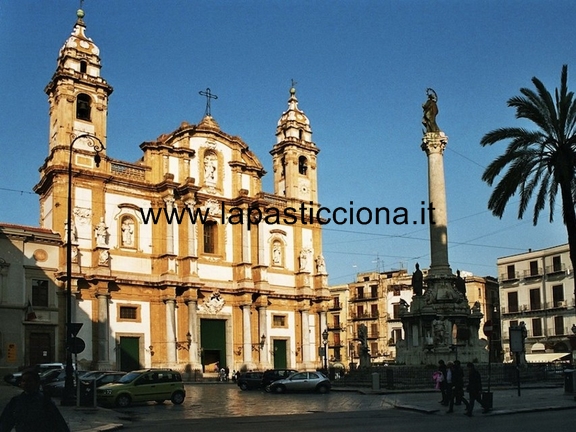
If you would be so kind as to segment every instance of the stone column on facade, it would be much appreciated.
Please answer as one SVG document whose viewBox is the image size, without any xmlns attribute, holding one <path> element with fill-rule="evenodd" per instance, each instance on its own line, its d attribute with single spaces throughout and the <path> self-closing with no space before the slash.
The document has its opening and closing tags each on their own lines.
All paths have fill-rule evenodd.
<svg viewBox="0 0 576 432">
<path fill-rule="evenodd" d="M 251 328 L 251 323 L 250 318 L 251 306 L 250 304 L 246 304 L 241 306 L 243 315 L 243 321 L 242 319 L 243 327 L 243 360 L 246 367 L 250 369 L 254 368 L 252 361 L 252 351 Z"/>
<path fill-rule="evenodd" d="M 174 254 L 174 237 L 175 219 L 172 219 L 172 223 L 169 223 L 168 220 L 166 221 L 167 225 L 166 232 L 166 254 Z M 175 202 L 174 198 L 171 195 L 163 198 L 166 206 L 166 210 L 167 216 L 171 216 L 175 208 L 174 204 Z"/>
<path fill-rule="evenodd" d="M 200 356 L 199 337 L 199 331 L 197 307 L 197 300 L 187 300 L 188 314 L 188 332 L 190 336 L 189 356 L 189 360 L 190 366 L 192 370 L 201 370 L 202 368 Z"/>
<path fill-rule="evenodd" d="M 176 333 L 175 310 L 175 298 L 171 297 L 164 300 L 165 304 L 166 316 L 166 362 L 170 365 L 176 364 L 177 360 L 177 354 L 176 356 L 177 348 Z"/>
<path fill-rule="evenodd" d="M 192 218 L 188 216 L 188 230 L 187 251 L 187 255 L 193 257 L 197 257 L 196 240 L 196 228 L 194 223 L 192 223 Z M 185 204 L 191 214 L 195 213 L 194 212 L 194 205 L 196 204 L 195 200 L 186 200 Z"/>
<path fill-rule="evenodd" d="M 98 347 L 98 370 L 107 370 L 110 368 L 109 349 L 109 333 L 110 329 L 109 314 L 109 308 L 108 306 L 110 295 L 108 291 L 101 292 L 97 292 L 96 296 L 98 304 L 98 319 L 97 323 Z"/>
<path fill-rule="evenodd" d="M 301 314 L 301 319 L 302 323 L 301 327 L 302 331 L 302 359 L 305 370 L 312 367 L 312 361 L 310 353 L 310 340 L 309 317 L 309 308 L 303 308 L 300 310 Z"/>
<path fill-rule="evenodd" d="M 431 264 L 428 276 L 433 277 L 445 275 L 452 275 L 452 271 L 449 265 L 448 258 L 447 215 L 447 211 L 445 182 L 443 162 L 443 154 L 449 138 L 441 131 L 439 132 L 428 132 L 423 136 L 421 148 L 427 154 L 428 160 L 428 172 L 429 206 L 433 209 L 429 215 L 431 258 Z"/>
<path fill-rule="evenodd" d="M 269 348 L 268 350 L 269 342 L 269 336 L 267 328 L 267 306 L 261 306 L 258 308 L 259 318 L 259 337 L 261 338 L 260 343 L 264 342 L 260 347 L 260 361 L 262 369 L 266 369 L 270 367 Z M 262 336 L 265 336 L 265 339 L 262 339 Z"/>
</svg>

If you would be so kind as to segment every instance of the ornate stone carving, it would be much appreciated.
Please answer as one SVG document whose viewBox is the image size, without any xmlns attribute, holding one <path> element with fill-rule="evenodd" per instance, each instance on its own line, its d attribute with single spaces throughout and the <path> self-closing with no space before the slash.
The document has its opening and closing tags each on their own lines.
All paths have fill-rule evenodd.
<svg viewBox="0 0 576 432">
<path fill-rule="evenodd" d="M 209 300 L 204 302 L 203 304 L 199 306 L 200 311 L 206 312 L 212 314 L 218 313 L 223 309 L 225 302 L 220 295 L 219 291 L 214 291 L 211 296 Z"/>
<path fill-rule="evenodd" d="M 92 222 L 91 221 L 92 212 L 90 208 L 75 207 L 73 211 L 73 212 L 75 216 L 75 221 L 77 221 L 79 225 L 88 225 Z"/>
</svg>

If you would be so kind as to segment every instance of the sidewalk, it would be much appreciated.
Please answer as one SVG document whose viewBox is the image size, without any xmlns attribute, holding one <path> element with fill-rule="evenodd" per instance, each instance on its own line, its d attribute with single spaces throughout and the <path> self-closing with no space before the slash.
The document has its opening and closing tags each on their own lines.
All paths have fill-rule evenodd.
<svg viewBox="0 0 576 432">
<path fill-rule="evenodd" d="M 53 399 L 68 424 L 72 432 L 94 432 L 119 430 L 123 427 L 122 422 L 118 417 L 119 413 L 112 410 L 99 407 L 97 408 L 81 408 L 60 406 L 59 401 Z M 0 386 L 0 409 L 3 409 L 10 399 L 23 391 L 20 388 L 2 383 Z"/>
<path fill-rule="evenodd" d="M 482 414 L 482 408 L 475 404 L 474 415 L 485 415 L 490 416 L 554 410 L 576 409 L 576 402 L 574 394 L 567 394 L 562 387 L 533 387 L 521 388 L 520 397 L 516 388 L 492 388 L 493 398 L 493 408 L 487 414 Z M 365 388 L 341 388 L 335 387 L 332 391 L 356 391 L 366 394 L 375 394 L 384 395 L 387 403 L 397 408 L 431 414 L 451 415 L 464 413 L 464 405 L 454 407 L 454 414 L 446 414 L 447 408 L 439 403 L 440 393 L 434 390 L 406 391 L 375 391 Z"/>
</svg>

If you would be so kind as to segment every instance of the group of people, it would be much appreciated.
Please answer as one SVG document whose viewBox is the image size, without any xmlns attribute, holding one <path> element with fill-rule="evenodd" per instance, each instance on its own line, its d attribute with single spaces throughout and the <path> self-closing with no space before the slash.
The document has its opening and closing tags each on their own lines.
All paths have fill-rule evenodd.
<svg viewBox="0 0 576 432">
<path fill-rule="evenodd" d="M 441 404 L 448 407 L 447 413 L 454 413 L 454 405 L 465 404 L 465 415 L 472 416 L 475 403 L 476 401 L 483 407 L 483 413 L 489 412 L 489 408 L 482 400 L 482 383 L 481 376 L 473 363 L 467 362 L 468 378 L 468 383 L 466 387 L 468 394 L 468 400 L 464 396 L 464 373 L 459 360 L 451 361 L 446 364 L 442 359 L 438 364 L 438 370 L 434 373 L 433 378 L 436 383 L 436 387 L 440 390 L 442 395 Z"/>
</svg>

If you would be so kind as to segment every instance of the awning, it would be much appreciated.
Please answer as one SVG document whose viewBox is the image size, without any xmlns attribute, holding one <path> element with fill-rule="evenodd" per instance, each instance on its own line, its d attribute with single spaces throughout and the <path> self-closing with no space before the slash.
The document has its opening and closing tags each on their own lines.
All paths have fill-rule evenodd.
<svg viewBox="0 0 576 432">
<path fill-rule="evenodd" d="M 527 363 L 549 363 L 557 361 L 570 361 L 570 353 L 534 353 L 532 354 L 525 354 L 525 358 Z"/>
</svg>

